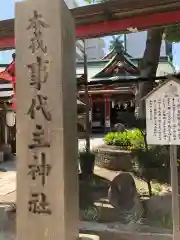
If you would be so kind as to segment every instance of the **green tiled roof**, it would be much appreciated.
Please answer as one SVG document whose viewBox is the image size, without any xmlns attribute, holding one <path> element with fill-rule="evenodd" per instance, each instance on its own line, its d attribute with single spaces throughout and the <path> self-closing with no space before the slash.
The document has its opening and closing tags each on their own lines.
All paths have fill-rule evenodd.
<svg viewBox="0 0 180 240">
<path fill-rule="evenodd" d="M 88 67 L 88 76 L 89 80 L 91 78 L 101 71 L 109 61 L 110 60 L 102 60 L 98 61 L 90 61 L 87 63 Z M 84 63 L 82 62 L 77 62 L 76 74 L 78 74 L 79 75 L 84 73 Z"/>
<path fill-rule="evenodd" d="M 102 70 L 110 60 L 108 58 L 107 60 L 91 61 L 88 62 L 88 78 L 90 81 L 92 77 L 94 81 L 95 80 L 93 77 L 98 73 L 102 71 Z M 160 59 L 157 71 L 157 76 L 164 76 L 169 74 L 173 74 L 175 72 L 175 68 L 173 66 L 171 62 L 170 63 L 167 57 Z M 77 74 L 83 74 L 84 72 L 84 64 L 82 60 L 81 62 L 77 62 L 77 66 L 76 71 Z M 138 66 L 140 59 L 135 59 L 131 58 L 129 59 L 134 65 Z"/>
</svg>

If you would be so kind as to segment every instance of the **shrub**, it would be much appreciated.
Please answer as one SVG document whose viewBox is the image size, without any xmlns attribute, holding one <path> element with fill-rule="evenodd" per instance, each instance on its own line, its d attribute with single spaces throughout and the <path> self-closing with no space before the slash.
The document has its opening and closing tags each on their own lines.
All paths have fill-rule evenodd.
<svg viewBox="0 0 180 240">
<path fill-rule="evenodd" d="M 156 227 L 161 228 L 172 229 L 173 227 L 172 215 L 170 214 L 163 214 L 163 215 L 160 213 L 156 213 L 152 219 L 151 220 L 150 225 Z"/>
<path fill-rule="evenodd" d="M 162 192 L 163 190 L 163 186 L 161 184 L 157 184 L 153 186 L 152 191 L 152 195 L 156 195 Z"/>
<path fill-rule="evenodd" d="M 147 183 L 150 197 L 152 195 L 151 180 L 155 180 L 162 183 L 167 183 L 169 179 L 169 148 L 166 146 L 147 146 L 145 143 L 145 137 L 144 132 L 137 128 L 134 130 L 128 130 L 124 132 L 110 133 L 105 136 L 105 140 L 106 144 L 118 146 L 122 149 L 129 150 L 133 150 L 133 167 L 132 172 L 138 177 L 142 179 Z"/>
<path fill-rule="evenodd" d="M 145 149 L 136 150 L 134 153 L 133 165 L 134 165 L 133 169 L 133 173 L 138 177 L 142 179 L 147 183 L 150 197 L 152 194 L 151 181 L 153 180 L 157 181 L 161 183 L 167 183 L 169 179 L 169 157 L 168 150 L 166 147 L 160 146 L 151 146 L 148 151 L 144 150 Z"/>
<path fill-rule="evenodd" d="M 143 148 L 144 150 L 144 139 L 143 132 L 138 129 L 133 129 L 135 130 L 127 130 L 123 132 L 118 132 L 114 133 L 112 132 L 107 134 L 104 139 L 105 139 L 106 144 L 109 145 L 119 146 L 121 149 L 130 150 L 141 149 Z"/>
<path fill-rule="evenodd" d="M 145 136 L 143 131 L 136 128 L 136 129 L 123 132 L 110 133 L 105 136 L 105 140 L 106 144 L 120 147 L 120 149 L 129 150 L 133 150 L 133 167 L 132 171 L 136 177 L 140 178 L 146 182 L 148 186 L 149 194 L 151 197 L 152 193 L 151 182 L 154 180 L 160 183 L 169 183 L 170 177 L 169 173 L 170 173 L 169 149 L 169 146 L 161 146 L 149 145 L 145 144 Z M 177 157 L 178 171 L 180 174 L 180 147 L 178 147 Z"/>
</svg>

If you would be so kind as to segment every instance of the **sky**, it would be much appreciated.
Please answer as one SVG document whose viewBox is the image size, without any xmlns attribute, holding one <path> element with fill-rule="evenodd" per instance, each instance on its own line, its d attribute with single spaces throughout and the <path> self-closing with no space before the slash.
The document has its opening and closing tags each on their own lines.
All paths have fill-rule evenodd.
<svg viewBox="0 0 180 240">
<path fill-rule="evenodd" d="M 4 19 L 14 18 L 14 10 L 15 2 L 19 2 L 23 0 L 0 0 L 2 1 L 1 6 L 0 16 L 0 20 L 6 20 Z M 173 44 L 173 51 L 174 65 L 177 70 L 180 70 L 180 43 L 176 43 L 178 44 Z M 0 63 L 8 63 L 12 60 L 11 57 L 12 51 L 3 51 L 5 52 L 0 52 Z M 106 44 L 107 46 L 108 45 L 109 39 L 108 37 L 106 40 Z M 108 47 L 106 46 L 106 50 Z M 82 2 L 82 0 L 79 1 Z"/>
<path fill-rule="evenodd" d="M 14 6 L 15 0 L 0 0 L 2 1 L 1 5 L 0 16 L 0 20 L 4 20 L 6 19 L 13 18 L 14 16 Z M 12 60 L 11 55 L 11 51 L 3 51 L 5 52 L 0 52 L 0 63 L 8 63 Z"/>
</svg>

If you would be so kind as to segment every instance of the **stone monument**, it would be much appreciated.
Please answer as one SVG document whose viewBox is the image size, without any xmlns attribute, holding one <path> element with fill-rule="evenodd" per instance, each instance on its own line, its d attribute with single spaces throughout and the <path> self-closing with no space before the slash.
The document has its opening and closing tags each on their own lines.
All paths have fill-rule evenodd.
<svg viewBox="0 0 180 240">
<path fill-rule="evenodd" d="M 139 220 L 142 216 L 143 212 L 142 206 L 140 202 L 137 194 L 135 182 L 131 174 L 130 174 L 126 172 L 122 172 L 114 178 L 111 183 L 110 186 L 108 193 L 108 198 L 111 205 L 118 211 L 119 215 L 119 220 L 123 222 L 126 221 L 128 216 L 132 216 L 132 218 L 139 218 Z"/>
<path fill-rule="evenodd" d="M 17 98 L 17 240 L 60 240 L 75 240 L 78 235 L 78 199 L 77 176 L 77 127 L 76 90 L 75 53 L 75 41 L 74 22 L 70 12 L 63 0 L 57 0 L 28 0 L 16 4 L 16 14 L 15 29 L 17 58 L 16 59 L 16 66 L 17 84 L 16 82 Z"/>
</svg>

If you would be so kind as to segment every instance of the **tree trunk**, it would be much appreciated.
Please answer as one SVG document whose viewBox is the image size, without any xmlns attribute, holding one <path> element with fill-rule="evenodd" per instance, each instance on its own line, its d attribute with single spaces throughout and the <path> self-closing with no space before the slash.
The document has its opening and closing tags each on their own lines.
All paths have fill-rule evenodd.
<svg viewBox="0 0 180 240">
<path fill-rule="evenodd" d="M 146 49 L 145 47 L 144 55 L 140 63 L 140 71 L 141 77 L 146 77 L 150 78 L 156 76 L 157 69 L 159 61 L 161 45 L 164 29 L 165 28 L 160 28 L 156 29 L 148 30 L 147 34 Z M 141 83 L 138 84 L 138 90 L 136 96 L 136 111 L 139 119 L 140 118 L 145 118 L 145 106 L 144 101 L 141 100 L 145 95 L 153 89 L 153 80 L 152 82 L 151 79 L 147 82 Z"/>
<path fill-rule="evenodd" d="M 152 192 L 151 181 L 147 181 L 148 189 L 150 198 L 152 196 Z"/>
</svg>

